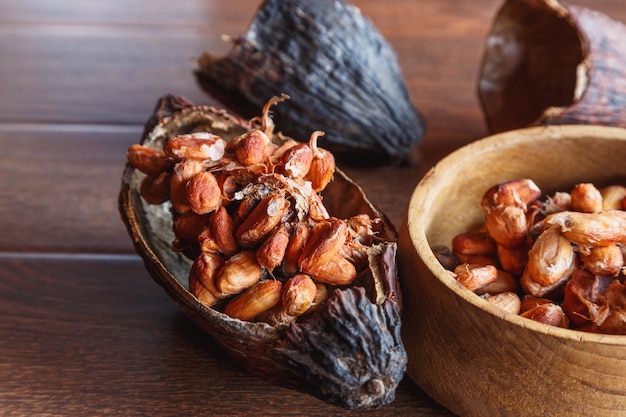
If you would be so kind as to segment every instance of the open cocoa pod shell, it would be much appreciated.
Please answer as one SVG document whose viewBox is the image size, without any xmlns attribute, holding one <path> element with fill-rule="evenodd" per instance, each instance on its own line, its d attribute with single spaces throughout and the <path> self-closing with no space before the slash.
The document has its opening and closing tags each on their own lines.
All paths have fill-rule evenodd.
<svg viewBox="0 0 626 417">
<path fill-rule="evenodd" d="M 188 280 L 191 260 L 172 249 L 173 234 L 170 202 L 149 205 L 140 195 L 139 189 L 143 174 L 128 163 L 123 174 L 119 196 L 120 213 L 137 251 L 153 279 L 160 284 L 181 310 L 213 337 L 238 364 L 253 374 L 266 380 L 311 394 L 329 403 L 351 409 L 382 406 L 394 401 L 396 388 L 406 369 L 406 353 L 400 337 L 400 296 L 396 266 L 396 231 L 392 224 L 367 199 L 362 190 L 338 169 L 333 179 L 323 192 L 323 201 L 331 215 L 341 218 L 363 213 L 382 219 L 384 242 L 371 246 L 368 251 L 370 268 L 352 284 L 334 288 L 326 301 L 316 307 L 307 317 L 284 326 L 273 326 L 260 322 L 244 321 L 232 318 L 217 309 L 205 306 L 190 292 Z M 247 122 L 214 107 L 194 105 L 181 97 L 167 96 L 160 99 L 153 117 L 148 121 L 142 145 L 160 150 L 170 138 L 193 132 L 210 132 L 228 140 L 245 133 L 250 127 Z M 276 134 L 272 140 L 283 140 L 282 134 Z"/>
<path fill-rule="evenodd" d="M 425 133 L 426 125 L 423 117 L 411 102 L 395 52 L 369 19 L 356 7 L 343 0 L 266 0 L 260 6 L 246 32 L 233 40 L 232 49 L 223 57 L 206 52 L 197 59 L 196 78 L 202 89 L 241 116 L 248 118 L 258 115 L 269 98 L 283 92 L 291 97 L 290 102 L 275 110 L 274 121 L 281 132 L 297 140 L 305 141 L 312 130 L 323 130 L 326 134 L 319 144 L 329 150 L 337 157 L 351 162 L 379 164 L 419 161 L 419 151 L 416 147 Z"/>
<path fill-rule="evenodd" d="M 566 5 L 554 0 L 507 0 L 496 15 L 487 42 L 478 84 L 478 92 L 488 127 L 494 133 L 533 125 L 548 124 L 590 124 L 626 127 L 626 44 L 623 40 L 626 35 L 626 26 L 599 12 L 582 7 Z"/>
</svg>

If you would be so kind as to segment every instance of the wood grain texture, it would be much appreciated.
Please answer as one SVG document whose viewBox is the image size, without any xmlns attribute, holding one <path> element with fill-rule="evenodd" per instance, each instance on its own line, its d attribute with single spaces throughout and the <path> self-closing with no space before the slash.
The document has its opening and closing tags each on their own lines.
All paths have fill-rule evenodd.
<svg viewBox="0 0 626 417">
<path fill-rule="evenodd" d="M 3 220 L 3 231 L 0 235 L 0 251 L 48 252 L 132 253 L 132 245 L 121 222 L 117 209 L 117 198 L 126 150 L 141 134 L 140 128 L 134 126 L 54 125 L 47 124 L 35 126 L 0 124 L 0 152 L 2 159 L 0 166 L 0 177 L 3 183 L 0 193 L 0 210 Z"/>
<path fill-rule="evenodd" d="M 137 140 L 157 98 L 167 93 L 181 94 L 201 104 L 218 104 L 199 90 L 192 76 L 193 58 L 206 50 L 221 54 L 230 48 L 221 35 L 237 36 L 244 31 L 261 0 L 183 0 L 175 1 L 110 0 L 93 3 L 77 0 L 0 0 L 0 315 L 0 415 L 5 416 L 48 416 L 93 415 L 121 416 L 236 415 L 292 416 L 393 415 L 420 416 L 451 415 L 405 377 L 391 407 L 350 413 L 297 392 L 270 385 L 237 368 L 213 341 L 182 315 L 157 284 L 152 281 L 139 260 L 117 214 L 117 196 L 126 148 Z M 485 37 L 502 0 L 459 1 L 455 0 L 353 0 L 396 49 L 411 98 L 427 119 L 428 131 L 420 147 L 422 162 L 417 166 L 364 168 L 340 167 L 364 189 L 369 199 L 387 214 L 397 228 L 402 222 L 413 189 L 431 166 L 454 149 L 488 134 L 475 90 Z M 626 21 L 622 0 L 579 0 L 578 5 L 592 7 L 621 21 Z"/>
<path fill-rule="evenodd" d="M 214 341 L 180 313 L 174 304 L 148 275 L 139 259 L 133 256 L 5 256 L 0 256 L 0 269 L 4 271 L 0 286 L 0 314 L 4 318 L 0 323 L 0 406 L 3 416 L 51 416 L 90 415 L 127 416 L 137 415 L 168 416 L 184 415 L 239 416 L 261 415 L 270 416 L 331 415 L 337 416 L 357 414 L 324 403 L 305 394 L 268 384 L 236 367 Z M 401 383 L 396 401 L 390 406 L 362 412 L 371 416 L 402 415 L 432 416 L 449 414 L 426 396 L 407 379 Z"/>
</svg>

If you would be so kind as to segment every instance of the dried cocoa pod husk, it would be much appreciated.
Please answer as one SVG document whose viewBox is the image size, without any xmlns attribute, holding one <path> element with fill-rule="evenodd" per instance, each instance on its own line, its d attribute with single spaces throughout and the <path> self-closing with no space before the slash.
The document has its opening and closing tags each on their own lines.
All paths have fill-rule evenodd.
<svg viewBox="0 0 626 417">
<path fill-rule="evenodd" d="M 623 41 L 626 31 L 625 25 L 599 12 L 582 7 L 568 5 L 555 0 L 507 0 L 496 15 L 486 42 L 486 48 L 479 78 L 478 91 L 488 127 L 494 133 L 533 125 L 548 124 L 590 124 L 626 127 L 626 82 L 626 69 L 623 64 L 626 59 L 626 45 Z"/>
<path fill-rule="evenodd" d="M 274 119 L 279 130 L 299 141 L 307 141 L 312 131 L 321 130 L 327 134 L 319 144 L 337 156 L 360 162 L 378 163 L 403 162 L 411 159 L 425 131 L 425 120 L 411 102 L 395 52 L 369 19 L 356 7 L 343 0 L 266 0 L 260 6 L 246 32 L 233 39 L 232 49 L 222 58 L 206 52 L 197 59 L 196 78 L 200 86 L 213 97 L 242 116 L 250 118 L 258 115 L 268 99 L 284 92 L 291 97 L 290 102 L 276 109 Z"/>
<path fill-rule="evenodd" d="M 351 409 L 382 406 L 394 400 L 396 387 L 403 378 L 407 362 L 406 353 L 400 337 L 400 313 L 401 303 L 396 264 L 396 231 L 388 219 L 371 204 L 361 189 L 338 169 L 322 194 L 325 207 L 334 218 L 346 219 L 362 214 L 381 219 L 376 235 L 382 242 L 369 247 L 369 273 L 360 275 L 358 282 L 344 288 L 328 288 L 328 295 L 315 299 L 313 307 L 303 315 L 303 320 L 272 325 L 235 319 L 221 312 L 218 307 L 227 300 L 219 300 L 213 309 L 203 305 L 189 290 L 189 276 L 192 261 L 171 248 L 173 238 L 171 212 L 166 205 L 149 205 L 140 197 L 139 190 L 144 174 L 127 164 L 122 178 L 119 200 L 120 213 L 136 248 L 151 276 L 166 291 L 181 310 L 196 322 L 219 343 L 235 362 L 260 378 L 309 393 L 327 402 Z M 170 96 L 162 99 L 156 109 L 167 115 L 155 123 L 156 116 L 151 119 L 141 143 L 159 150 L 172 137 L 191 132 L 206 131 L 216 133 L 227 141 L 248 131 L 251 124 L 215 107 L 189 105 L 186 100 Z M 279 143 L 288 139 L 277 133 L 271 139 Z M 347 366 L 338 368 L 335 364 L 340 356 Z M 186 103 L 171 111 L 173 104 Z M 212 252 L 203 256 L 222 256 Z"/>
</svg>

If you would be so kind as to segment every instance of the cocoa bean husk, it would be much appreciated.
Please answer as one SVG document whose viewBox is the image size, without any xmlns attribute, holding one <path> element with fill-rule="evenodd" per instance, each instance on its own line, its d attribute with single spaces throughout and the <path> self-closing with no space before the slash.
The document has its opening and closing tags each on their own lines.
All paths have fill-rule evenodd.
<svg viewBox="0 0 626 417">
<path fill-rule="evenodd" d="M 568 124 L 591 124 L 626 127 L 626 44 L 623 40 L 626 35 L 626 26 L 604 14 L 587 8 L 565 4 L 555 0 L 507 0 L 497 13 L 488 36 L 478 83 L 478 93 L 489 130 L 494 133 L 533 125 Z"/>
<path fill-rule="evenodd" d="M 384 406 L 394 400 L 397 386 L 404 376 L 408 358 L 400 336 L 401 295 L 397 279 L 396 256 L 396 230 L 386 217 L 368 200 L 359 186 L 337 168 L 334 178 L 321 195 L 330 214 L 340 218 L 348 218 L 359 213 L 383 219 L 379 234 L 383 241 L 372 246 L 368 252 L 370 267 L 359 283 L 344 287 L 335 287 L 328 299 L 297 321 L 274 326 L 261 322 L 252 322 L 235 319 L 214 308 L 202 304 L 189 290 L 188 279 L 192 261 L 182 253 L 171 250 L 173 238 L 171 212 L 166 203 L 158 205 L 149 204 L 141 198 L 139 190 L 142 174 L 127 163 L 124 171 L 118 200 L 121 217 L 150 275 L 166 292 L 183 312 L 215 339 L 236 363 L 260 378 L 311 394 L 329 403 L 350 409 Z M 198 131 L 211 132 L 228 140 L 249 130 L 250 123 L 218 108 L 194 105 L 176 96 L 167 96 L 159 100 L 154 116 L 148 121 L 147 132 L 142 141 L 143 146 L 159 149 L 172 137 Z M 272 140 L 287 140 L 279 133 Z"/>
<path fill-rule="evenodd" d="M 245 33 L 232 39 L 232 49 L 224 56 L 217 56 L 208 51 L 197 58 L 196 79 L 202 88 L 225 106 L 247 119 L 258 115 L 269 98 L 284 93 L 292 99 L 274 111 L 274 121 L 281 132 L 300 141 L 307 141 L 312 131 L 320 130 L 326 133 L 319 141 L 320 146 L 331 151 L 338 158 L 355 163 L 372 164 L 419 162 L 418 144 L 425 133 L 426 125 L 424 118 L 411 102 L 395 50 L 374 25 L 358 8 L 343 0 L 267 0 L 262 3 Z"/>
</svg>

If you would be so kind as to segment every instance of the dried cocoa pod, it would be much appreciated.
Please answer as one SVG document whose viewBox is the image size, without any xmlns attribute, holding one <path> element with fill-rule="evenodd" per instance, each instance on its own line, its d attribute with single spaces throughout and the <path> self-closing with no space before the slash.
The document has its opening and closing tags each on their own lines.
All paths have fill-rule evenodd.
<svg viewBox="0 0 626 417">
<path fill-rule="evenodd" d="M 479 79 L 478 92 L 489 129 L 494 133 L 538 124 L 593 124 L 626 127 L 626 90 L 624 83 L 615 81 L 626 78 L 626 69 L 623 64 L 626 57 L 626 45 L 623 41 L 626 31 L 624 25 L 599 12 L 582 7 L 566 5 L 556 0 L 507 0 L 496 15 L 486 42 L 486 49 Z"/>
<path fill-rule="evenodd" d="M 127 164 L 123 175 L 119 198 L 120 213 L 136 248 L 151 276 L 168 294 L 181 310 L 208 332 L 239 365 L 258 377 L 312 394 L 327 402 L 348 408 L 378 407 L 393 402 L 397 385 L 403 377 L 407 362 L 405 349 L 400 338 L 400 319 L 401 297 L 397 280 L 395 228 L 367 199 L 360 188 L 337 169 L 334 178 L 322 192 L 323 202 L 332 217 L 347 219 L 363 214 L 381 221 L 376 226 L 377 242 L 368 248 L 370 269 L 347 288 L 328 288 L 318 285 L 318 292 L 311 308 L 299 320 L 272 324 L 235 319 L 220 311 L 227 301 L 216 287 L 218 261 L 225 255 L 210 245 L 212 249 L 195 258 L 208 261 L 197 266 L 189 282 L 192 262 L 181 253 L 172 250 L 173 234 L 171 201 L 158 205 L 148 204 L 140 195 L 140 186 L 145 174 Z M 153 149 L 162 149 L 170 138 L 193 132 L 213 132 L 227 141 L 239 136 L 252 128 L 250 124 L 220 109 L 204 106 L 187 106 L 167 116 L 147 131 L 141 143 Z M 210 308 L 200 302 L 189 290 L 190 286 L 206 290 L 203 296 L 215 298 L 215 306 Z M 270 140 L 279 142 L 285 139 L 281 134 L 273 134 Z M 339 357 L 347 366 L 336 366 Z M 203 228 L 201 234 L 211 229 L 210 224 Z M 207 240 L 216 239 L 208 233 Z"/>
<path fill-rule="evenodd" d="M 425 121 L 410 100 L 396 54 L 392 47 L 358 8 L 343 0 L 266 0 L 261 5 L 246 32 L 233 40 L 233 47 L 225 57 L 218 57 L 207 51 L 198 58 L 195 75 L 200 86 L 212 96 L 244 117 L 253 117 L 259 114 L 269 98 L 284 92 L 291 97 L 290 102 L 275 111 L 275 122 L 280 131 L 300 141 L 306 141 L 312 131 L 321 130 L 327 134 L 319 144 L 339 157 L 349 158 L 354 161 L 376 163 L 403 162 L 408 160 L 425 132 Z"/>
<path fill-rule="evenodd" d="M 393 396 L 387 388 L 391 382 L 403 378 L 399 372 L 404 366 L 399 359 L 405 354 L 398 349 L 401 344 L 398 310 L 394 308 L 392 303 L 372 304 L 367 297 L 363 288 L 351 288 L 346 290 L 335 290 L 324 308 L 319 308 L 314 316 L 299 326 L 293 325 L 288 327 L 284 338 L 280 339 L 270 353 L 277 363 L 285 363 L 300 376 L 301 387 L 332 403 L 346 406 L 350 408 L 361 408 L 371 406 L 369 399 L 373 397 L 380 398 L 381 403 L 393 402 Z M 322 368 L 309 366 L 303 359 L 308 357 L 319 358 L 320 362 L 332 364 L 332 378 L 321 372 Z M 385 323 L 388 331 L 383 334 L 375 323 Z M 369 348 L 375 345 L 379 346 L 379 356 L 371 356 L 374 352 Z M 342 366 L 336 366 L 337 357 L 343 357 Z M 351 340 L 351 334 L 359 334 L 359 341 Z M 346 342 L 353 344 L 346 353 Z M 315 384 L 319 380 L 325 380 L 324 384 Z M 388 369 L 381 373 L 381 365 Z"/>
</svg>

